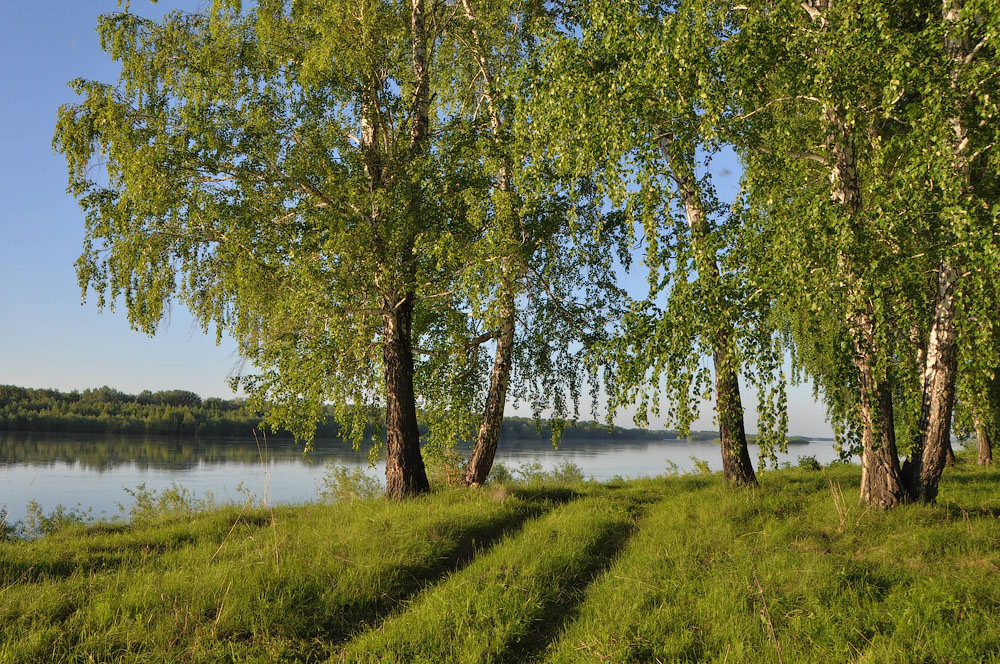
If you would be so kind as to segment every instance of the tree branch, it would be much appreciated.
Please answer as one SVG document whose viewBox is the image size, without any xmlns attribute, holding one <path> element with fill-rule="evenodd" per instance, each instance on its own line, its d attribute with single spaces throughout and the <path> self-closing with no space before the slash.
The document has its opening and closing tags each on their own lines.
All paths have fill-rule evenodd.
<svg viewBox="0 0 1000 664">
<path fill-rule="evenodd" d="M 804 100 L 822 104 L 821 99 L 806 95 L 796 95 L 773 99 L 762 106 L 752 111 L 735 116 L 733 120 L 744 120 L 760 112 L 777 103 L 795 100 Z"/>
<path fill-rule="evenodd" d="M 987 34 L 983 39 L 978 42 L 963 59 L 962 62 L 963 65 L 969 65 L 974 58 L 977 53 L 985 44 L 990 34 Z"/>
<path fill-rule="evenodd" d="M 482 334 L 469 340 L 465 346 L 465 350 L 470 350 L 486 342 L 496 338 L 499 336 L 499 330 L 494 330 Z"/>
<path fill-rule="evenodd" d="M 830 165 L 827 158 L 819 154 L 808 152 L 794 151 L 790 151 L 786 153 L 793 158 L 814 161 L 828 167 Z M 774 151 L 770 147 L 762 146 L 757 148 L 762 153 L 770 155 L 775 155 Z"/>
</svg>

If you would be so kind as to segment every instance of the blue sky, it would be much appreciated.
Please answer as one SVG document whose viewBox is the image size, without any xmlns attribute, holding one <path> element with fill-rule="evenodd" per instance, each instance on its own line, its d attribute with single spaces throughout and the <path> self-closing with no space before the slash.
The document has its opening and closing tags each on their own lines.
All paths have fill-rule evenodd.
<svg viewBox="0 0 1000 664">
<path fill-rule="evenodd" d="M 183 308 L 174 306 L 168 323 L 155 338 L 131 331 L 123 312 L 99 314 L 92 299 L 82 304 L 74 268 L 83 241 L 83 219 L 75 200 L 66 193 L 66 162 L 50 148 L 57 107 L 75 100 L 67 82 L 77 77 L 113 81 L 118 69 L 100 49 L 95 27 L 97 15 L 117 10 L 116 0 L 45 0 L 35 3 L 7 3 L 4 8 L 5 19 L 0 25 L 0 54 L 8 64 L 1 74 L 4 93 L 0 99 L 0 220 L 0 382 L 31 387 L 52 387 L 65 390 L 108 385 L 131 393 L 145 389 L 189 389 L 205 396 L 233 396 L 225 380 L 239 364 L 232 341 L 216 346 L 213 338 L 202 334 Z M 152 4 L 141 0 L 132 8 L 152 16 L 174 7 L 195 8 L 198 2 Z"/>
<path fill-rule="evenodd" d="M 83 219 L 75 200 L 66 193 L 66 167 L 62 158 L 50 146 L 58 106 L 75 100 L 66 82 L 78 77 L 113 82 L 118 69 L 100 49 L 95 27 L 97 15 L 118 10 L 116 0 L 43 0 L 6 3 L 0 29 L 0 58 L 7 64 L 0 73 L 0 196 L 0 383 L 71 390 L 106 385 L 128 392 L 165 389 L 187 389 L 205 396 L 232 397 L 226 379 L 241 368 L 234 341 L 227 339 L 216 346 L 214 334 L 204 335 L 182 306 L 175 306 L 159 333 L 151 338 L 131 330 L 123 311 L 99 313 L 92 297 L 82 304 L 74 268 L 83 240 Z M 823 436 L 831 434 L 822 407 L 812 401 L 809 387 L 797 387 L 789 395 L 791 433 Z M 199 0 L 178 0 L 152 5 L 144 0 L 134 0 L 132 10 L 153 17 L 175 8 L 194 9 L 201 4 Z M 717 170 L 727 170 L 729 183 L 735 186 L 738 167 L 723 160 Z M 756 430 L 751 395 L 746 394 L 748 430 Z M 706 407 L 696 428 L 711 428 L 711 410 Z M 623 415 L 618 422 L 628 425 L 630 419 Z"/>
</svg>

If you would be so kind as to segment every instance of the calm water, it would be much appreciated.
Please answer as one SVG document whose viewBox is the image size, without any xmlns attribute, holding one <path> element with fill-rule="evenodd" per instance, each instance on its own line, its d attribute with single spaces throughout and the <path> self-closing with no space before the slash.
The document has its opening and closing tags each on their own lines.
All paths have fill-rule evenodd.
<svg viewBox="0 0 1000 664">
<path fill-rule="evenodd" d="M 245 501 L 244 491 L 249 490 L 257 499 L 278 502 L 305 502 L 317 498 L 317 485 L 329 463 L 362 468 L 376 478 L 384 476 L 384 465 L 368 468 L 366 452 L 355 452 L 342 442 L 321 444 L 304 456 L 301 447 L 287 441 L 271 441 L 260 450 L 254 440 L 197 440 L 193 439 L 20 434 L 0 434 L 0 507 L 6 506 L 10 522 L 24 517 L 27 502 L 36 500 L 47 513 L 57 505 L 91 507 L 94 516 L 119 514 L 119 504 L 129 505 L 129 495 L 123 490 L 143 484 L 152 491 L 176 484 L 203 498 L 209 492 L 220 501 Z M 538 462 L 548 470 L 567 460 L 579 466 L 585 475 L 604 480 L 617 476 L 636 477 L 663 475 L 670 460 L 683 471 L 695 469 L 693 458 L 706 461 L 713 470 L 722 469 L 719 445 L 711 442 L 661 441 L 564 440 L 556 451 L 547 443 L 502 440 L 496 459 L 514 470 L 524 463 Z M 838 458 L 830 440 L 788 446 L 789 452 L 778 459 L 795 463 L 800 455 L 813 455 L 823 464 Z M 756 460 L 757 448 L 751 445 L 751 456 Z"/>
</svg>

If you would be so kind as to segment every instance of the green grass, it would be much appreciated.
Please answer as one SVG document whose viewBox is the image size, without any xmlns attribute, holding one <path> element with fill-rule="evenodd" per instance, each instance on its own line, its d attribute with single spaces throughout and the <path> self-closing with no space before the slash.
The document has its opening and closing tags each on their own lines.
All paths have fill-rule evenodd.
<svg viewBox="0 0 1000 664">
<path fill-rule="evenodd" d="M 906 506 L 889 513 L 866 510 L 857 503 L 857 467 L 767 472 L 758 491 L 728 491 L 717 475 L 509 490 L 444 490 L 403 504 L 374 500 L 260 510 L 232 507 L 171 516 L 135 524 L 75 526 L 38 540 L 0 542 L 0 662 L 206 662 L 229 661 L 448 662 L 1000 662 L 1000 472 L 962 465 L 947 470 L 937 506 Z"/>
<path fill-rule="evenodd" d="M 1000 662 L 1000 524 L 996 517 L 997 498 L 976 504 L 968 515 L 947 506 L 962 504 L 960 482 L 950 482 L 938 507 L 908 506 L 891 513 L 867 511 L 856 503 L 857 468 L 819 472 L 785 471 L 765 474 L 762 491 L 735 493 L 713 484 L 664 502 L 648 515 L 634 539 L 603 578 L 589 589 L 580 615 L 548 649 L 546 662 L 707 662 L 711 661 L 830 662 Z M 995 472 L 952 469 L 951 479 L 971 480 L 970 486 L 998 488 Z"/>
<path fill-rule="evenodd" d="M 353 642 L 342 655 L 342 660 L 409 663 L 524 661 L 533 650 L 541 649 L 581 597 L 581 590 L 599 570 L 603 569 L 625 542 L 634 527 L 636 514 L 650 497 L 636 491 L 602 492 L 572 502 L 529 524 L 462 570 L 426 593 L 406 611 Z"/>
<path fill-rule="evenodd" d="M 325 658 L 333 646 L 367 625 L 396 610 L 407 597 L 465 563 L 508 531 L 571 495 L 567 492 L 550 492 L 498 502 L 483 492 L 449 492 L 397 504 L 375 501 L 250 511 L 228 508 L 134 530 L 126 526 L 76 528 L 33 542 L 3 543 L 0 552 L 0 661 L 125 661 L 316 660 Z"/>
</svg>

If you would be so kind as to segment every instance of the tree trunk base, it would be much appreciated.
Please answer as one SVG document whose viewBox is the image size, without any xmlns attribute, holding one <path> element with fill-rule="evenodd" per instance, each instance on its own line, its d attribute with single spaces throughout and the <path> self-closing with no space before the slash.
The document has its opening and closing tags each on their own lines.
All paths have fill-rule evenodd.
<svg viewBox="0 0 1000 664">
<path fill-rule="evenodd" d="M 977 436 L 978 447 L 977 464 L 983 466 L 988 466 L 993 464 L 992 446 L 990 436 L 985 424 L 977 414 L 974 418 L 974 424 Z"/>
<path fill-rule="evenodd" d="M 728 485 L 735 487 L 755 487 L 759 484 L 752 466 L 747 446 L 744 438 L 742 445 L 737 441 L 728 441 L 723 439 L 721 443 L 723 463 L 723 475 Z"/>
<path fill-rule="evenodd" d="M 716 384 L 717 407 L 719 419 L 724 478 L 729 485 L 735 487 L 754 487 L 759 485 L 750 458 L 746 438 L 741 397 L 737 374 L 723 363 L 718 352 L 714 356 L 717 375 Z"/>
<path fill-rule="evenodd" d="M 420 436 L 417 419 L 413 382 L 413 360 L 411 342 L 411 328 L 413 312 L 413 294 L 409 293 L 398 305 L 391 301 L 385 307 L 391 311 L 384 317 L 383 346 L 386 398 L 386 494 L 388 498 L 398 499 L 428 492 L 430 487 L 420 449 Z"/>
<path fill-rule="evenodd" d="M 479 487 L 485 483 L 494 462 L 503 421 L 504 410 L 509 379 L 512 366 L 512 356 L 516 321 L 512 286 L 509 282 L 505 285 L 507 296 L 505 314 L 497 341 L 497 345 L 487 401 L 484 409 L 483 418 L 478 431 L 475 445 L 469 460 L 463 480 L 466 485 Z M 509 270 L 510 266 L 505 266 L 505 273 Z"/>
<path fill-rule="evenodd" d="M 908 496 L 899 462 L 895 439 L 892 393 L 886 382 L 876 382 L 873 390 L 862 383 L 862 413 L 864 422 L 862 464 L 862 478 L 859 498 L 868 505 L 885 510 L 893 509 L 907 500 Z M 878 403 L 878 413 L 873 410 L 873 403 Z M 870 376 L 870 372 L 865 372 L 865 377 Z"/>
<path fill-rule="evenodd" d="M 898 460 L 890 456 L 884 447 L 877 450 L 865 450 L 862 459 L 862 478 L 860 496 L 861 501 L 870 506 L 885 510 L 893 509 L 905 501 L 908 497 L 902 483 Z M 891 454 L 895 457 L 895 449 Z"/>
</svg>

